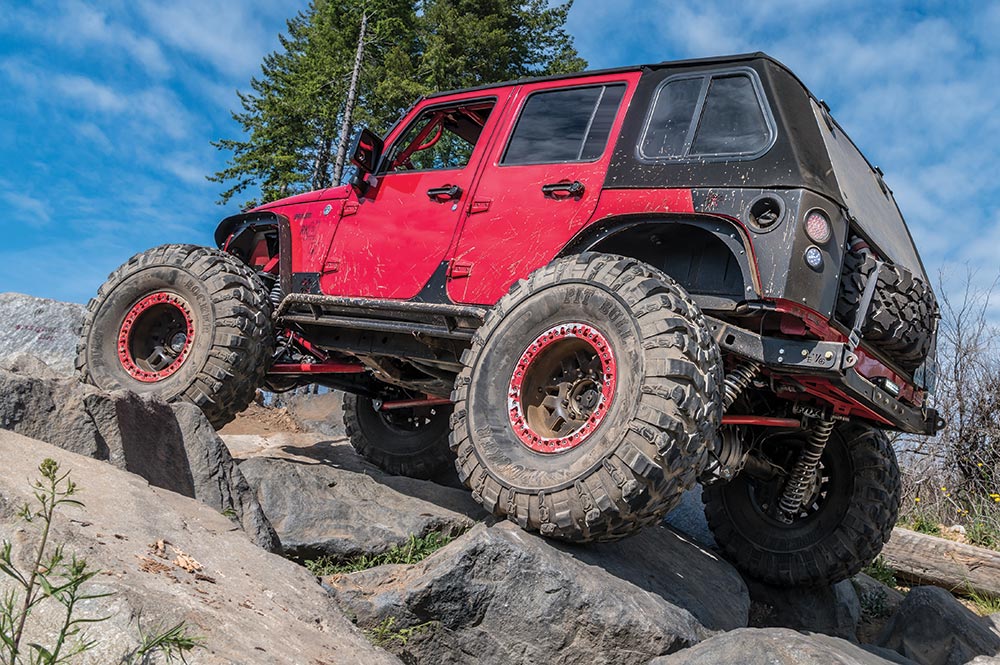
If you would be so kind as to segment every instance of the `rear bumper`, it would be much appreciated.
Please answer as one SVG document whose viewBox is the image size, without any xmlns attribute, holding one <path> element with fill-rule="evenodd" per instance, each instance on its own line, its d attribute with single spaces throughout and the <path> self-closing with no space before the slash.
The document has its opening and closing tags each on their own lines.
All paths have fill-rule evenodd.
<svg viewBox="0 0 1000 665">
<path fill-rule="evenodd" d="M 944 426 L 944 422 L 934 409 L 914 406 L 898 398 L 862 374 L 858 368 L 858 358 L 845 343 L 814 340 L 793 340 L 762 336 L 712 317 L 706 317 L 710 330 L 722 349 L 757 362 L 769 370 L 770 374 L 786 379 L 801 392 L 833 403 L 835 411 L 845 415 L 856 415 L 875 421 L 882 427 L 915 434 L 933 435 Z"/>
</svg>

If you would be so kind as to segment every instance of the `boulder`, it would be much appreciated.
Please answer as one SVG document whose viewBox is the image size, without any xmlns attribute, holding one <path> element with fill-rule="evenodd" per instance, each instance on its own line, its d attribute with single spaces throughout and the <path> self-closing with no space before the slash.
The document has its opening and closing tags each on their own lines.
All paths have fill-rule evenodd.
<svg viewBox="0 0 1000 665">
<path fill-rule="evenodd" d="M 201 500 L 220 511 L 230 514 L 256 543 L 270 551 L 277 551 L 280 545 L 253 493 L 224 444 L 198 408 L 186 403 L 168 404 L 154 397 L 123 391 L 106 392 L 73 379 L 47 375 L 29 360 L 22 359 L 0 366 L 0 428 L 49 442 L 69 451 L 106 461 L 119 468 L 138 474 L 155 486 Z M 42 374 L 35 376 L 16 372 L 12 369 Z"/>
<path fill-rule="evenodd" d="M 983 620 L 964 606 L 945 590 L 937 587 L 916 587 L 908 593 L 877 639 L 876 644 L 893 650 L 923 665 L 961 665 L 979 656 L 1000 657 L 1000 636 L 986 625 Z"/>
<path fill-rule="evenodd" d="M 905 597 L 902 593 L 863 573 L 858 573 L 851 580 L 860 603 L 861 613 L 861 620 L 858 624 L 857 637 L 861 643 L 868 644 L 875 641 L 891 615 L 895 613 Z"/>
<path fill-rule="evenodd" d="M 85 309 L 82 305 L 62 302 L 15 293 L 0 293 L 0 361 L 21 353 L 30 353 L 41 357 L 52 370 L 63 375 L 75 375 L 76 348 L 81 332 Z"/>
<path fill-rule="evenodd" d="M 982 618 L 986 626 L 999 635 L 1000 635 L 1000 613 L 995 613 L 990 615 Z"/>
<path fill-rule="evenodd" d="M 613 575 L 689 611 L 704 626 L 713 630 L 730 630 L 747 626 L 750 603 L 747 587 L 739 573 L 729 564 L 712 551 L 702 548 L 685 535 L 667 527 L 646 527 L 636 535 L 617 542 L 560 547 L 581 561 L 602 568 Z"/>
<path fill-rule="evenodd" d="M 746 580 L 754 606 L 751 611 L 751 626 L 761 628 L 770 627 L 809 631 L 857 641 L 856 631 L 861 614 L 861 605 L 857 594 L 850 580 L 845 580 L 832 586 L 813 588 L 774 587 L 752 580 Z"/>
<path fill-rule="evenodd" d="M 411 640 L 393 645 L 407 662 L 424 663 L 646 663 L 650 658 L 689 647 L 713 634 L 687 610 L 642 587 L 547 541 L 505 521 L 490 527 L 481 524 L 421 562 L 411 566 L 382 566 L 351 574 L 330 576 L 326 581 L 340 606 L 364 628 L 393 624 L 410 632 Z"/>
<path fill-rule="evenodd" d="M 285 553 L 298 557 L 325 555 L 341 560 L 364 554 L 377 554 L 407 542 L 413 534 L 419 537 L 435 532 L 448 536 L 456 536 L 471 527 L 475 519 L 487 517 L 480 506 L 473 501 L 467 491 L 443 487 L 426 481 L 388 476 L 355 459 L 351 470 L 302 458 L 280 458 L 256 456 L 242 462 L 239 469 L 255 490 L 257 499 L 280 537 Z M 353 456 L 353 449 L 341 443 L 339 452 L 345 456 Z"/>
<path fill-rule="evenodd" d="M 372 646 L 341 612 L 306 570 L 253 544 L 224 517 L 201 502 L 153 487 L 143 479 L 97 461 L 9 432 L 0 431 L 0 456 L 5 460 L 0 476 L 0 538 L 12 542 L 16 561 L 23 567 L 42 525 L 25 523 L 15 515 L 17 507 L 33 500 L 29 481 L 38 477 L 37 467 L 44 458 L 54 458 L 78 486 L 83 507 L 61 506 L 55 516 L 50 543 L 64 545 L 64 554 L 85 557 L 91 569 L 103 571 L 84 586 L 86 594 L 113 594 L 82 603 L 79 618 L 110 617 L 104 621 L 85 625 L 85 638 L 95 641 L 95 648 L 74 662 L 97 664 L 120 663 L 122 656 L 139 645 L 139 624 L 148 633 L 184 621 L 189 635 L 201 638 L 203 646 L 186 657 L 193 664 L 251 663 L 298 664 L 342 663 L 377 664 L 399 663 L 391 655 Z M 62 607 L 52 599 L 43 602 L 28 621 L 30 640 L 50 640 Z M 0 575 L 0 592 L 11 588 L 9 579 Z"/>
<path fill-rule="evenodd" d="M 863 613 L 887 616 L 895 612 L 904 599 L 904 595 L 896 589 L 890 587 L 864 573 L 860 573 L 850 578 L 862 607 Z"/>
<path fill-rule="evenodd" d="M 722 663 L 738 663 L 742 665 L 842 665 L 887 665 L 891 663 L 907 664 L 912 662 L 900 657 L 895 653 L 859 646 L 845 640 L 821 634 L 807 634 L 784 628 L 745 628 L 721 634 L 677 653 L 652 660 L 649 665 L 718 665 Z"/>
</svg>

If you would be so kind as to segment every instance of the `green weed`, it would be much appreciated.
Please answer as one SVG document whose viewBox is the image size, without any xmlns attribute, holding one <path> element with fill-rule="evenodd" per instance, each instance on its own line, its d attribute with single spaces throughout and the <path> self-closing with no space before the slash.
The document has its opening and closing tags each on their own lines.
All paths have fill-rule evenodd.
<svg viewBox="0 0 1000 665">
<path fill-rule="evenodd" d="M 306 560 L 304 564 L 315 576 L 322 577 L 334 574 L 355 572 L 386 564 L 413 564 L 422 560 L 451 541 L 453 537 L 445 536 L 436 532 L 432 532 L 420 538 L 412 534 L 406 544 L 394 547 L 386 552 L 375 555 L 361 555 L 345 561 L 339 560 L 329 555 L 323 556 L 313 560 Z"/>
</svg>

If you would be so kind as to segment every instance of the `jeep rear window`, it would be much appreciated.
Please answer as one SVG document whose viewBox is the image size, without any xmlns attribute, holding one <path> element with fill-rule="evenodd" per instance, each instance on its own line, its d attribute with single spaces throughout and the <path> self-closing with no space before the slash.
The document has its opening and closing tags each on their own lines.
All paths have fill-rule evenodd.
<svg viewBox="0 0 1000 665">
<path fill-rule="evenodd" d="M 604 152 L 613 123 L 626 88 L 624 84 L 564 89 L 531 94 L 525 103 L 501 162 L 502 165 L 517 165 L 589 161 L 599 158 Z"/>
<path fill-rule="evenodd" d="M 648 160 L 725 159 L 751 159 L 761 156 L 772 145 L 775 135 L 774 123 L 763 99 L 763 94 L 755 73 L 751 70 L 740 70 L 707 75 L 685 76 L 668 79 L 657 90 L 639 146 L 639 156 Z"/>
</svg>

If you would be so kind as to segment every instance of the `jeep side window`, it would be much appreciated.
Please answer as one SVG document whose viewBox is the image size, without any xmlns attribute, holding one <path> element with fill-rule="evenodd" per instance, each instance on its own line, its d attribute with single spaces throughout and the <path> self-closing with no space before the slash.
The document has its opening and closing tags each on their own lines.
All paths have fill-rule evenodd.
<svg viewBox="0 0 1000 665">
<path fill-rule="evenodd" d="M 411 170 L 434 170 L 462 168 L 467 165 L 484 126 L 494 105 L 493 101 L 472 103 L 464 102 L 460 105 L 432 108 L 423 112 L 405 131 L 390 150 L 391 158 L 385 162 L 389 165 L 384 172 L 397 172 Z"/>
<path fill-rule="evenodd" d="M 624 84 L 609 85 L 538 92 L 530 95 L 524 105 L 500 165 L 519 165 L 587 161 L 598 159 L 604 152 L 613 123 L 626 88 Z"/>
<path fill-rule="evenodd" d="M 667 79 L 657 90 L 639 146 L 640 157 L 650 160 L 672 160 L 724 158 L 750 159 L 758 157 L 769 148 L 775 137 L 774 124 L 754 72 L 747 70 Z"/>
<path fill-rule="evenodd" d="M 700 122 L 694 137 L 690 155 L 734 154 L 753 154 L 763 149 L 770 140 L 770 132 L 765 117 L 757 99 L 751 79 L 745 75 L 712 77 L 704 105 Z"/>
</svg>

